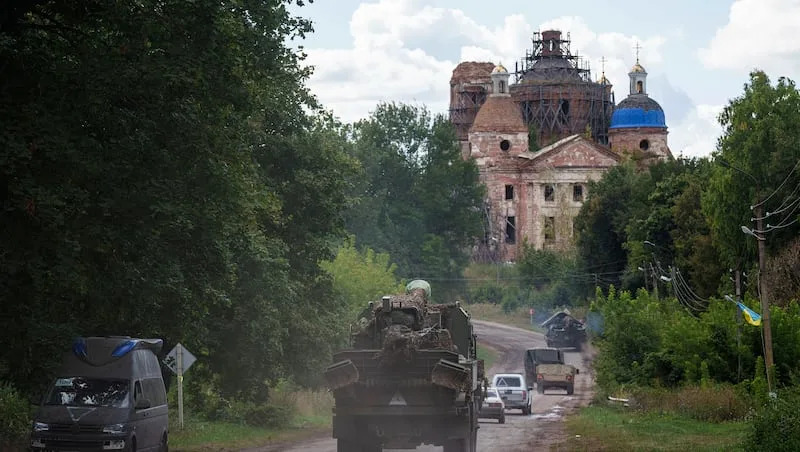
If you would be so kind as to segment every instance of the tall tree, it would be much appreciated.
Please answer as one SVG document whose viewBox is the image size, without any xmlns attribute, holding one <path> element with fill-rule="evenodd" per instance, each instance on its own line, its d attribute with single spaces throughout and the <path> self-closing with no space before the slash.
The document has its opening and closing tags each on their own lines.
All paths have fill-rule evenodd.
<svg viewBox="0 0 800 452">
<path fill-rule="evenodd" d="M 715 162 L 726 161 L 729 166 L 715 165 L 710 180 L 709 187 L 704 193 L 702 203 L 703 210 L 710 219 L 714 239 L 726 263 L 732 266 L 740 266 L 743 261 L 751 261 L 755 253 L 755 240 L 742 234 L 740 227 L 744 225 L 753 228 L 754 211 L 749 207 L 764 200 L 764 212 L 773 212 L 763 223 L 775 226 L 794 220 L 790 209 L 779 213 L 784 202 L 792 203 L 799 201 L 795 190 L 799 181 L 796 165 L 800 158 L 800 95 L 793 81 L 782 77 L 773 85 L 763 71 L 753 71 L 741 96 L 730 101 L 718 118 L 724 132 L 713 155 Z M 797 224 L 766 232 L 768 249 L 773 250 L 780 248 L 798 234 Z"/>
<path fill-rule="evenodd" d="M 285 43 L 310 31 L 310 23 L 287 13 L 287 0 L 243 0 L 217 1 L 148 0 L 137 2 L 72 2 L 30 1 L 2 7 L 0 38 L 0 201 L 0 253 L 0 340 L 9 345 L 0 351 L 0 378 L 27 388 L 48 378 L 47 370 L 73 334 L 123 334 L 164 337 L 169 347 L 179 340 L 189 346 L 218 378 L 223 394 L 263 395 L 264 382 L 314 369 L 339 332 L 331 320 L 343 307 L 317 263 L 332 256 L 332 239 L 342 232 L 341 212 L 346 206 L 346 182 L 354 168 L 328 120 L 315 120 L 305 112 L 318 107 L 304 86 L 309 71 Z"/>
<path fill-rule="evenodd" d="M 358 243 L 389 254 L 398 267 L 398 274 L 404 278 L 423 277 L 439 280 L 435 294 L 444 302 L 459 288 L 445 288 L 446 284 L 460 278 L 462 269 L 466 266 L 472 242 L 479 232 L 482 189 L 474 162 L 462 159 L 453 126 L 441 115 L 432 118 L 426 108 L 408 105 L 389 103 L 379 105 L 369 118 L 354 124 L 354 151 L 363 168 L 363 176 L 357 185 L 355 195 L 361 200 L 357 207 L 348 212 L 348 230 L 356 235 Z"/>
</svg>

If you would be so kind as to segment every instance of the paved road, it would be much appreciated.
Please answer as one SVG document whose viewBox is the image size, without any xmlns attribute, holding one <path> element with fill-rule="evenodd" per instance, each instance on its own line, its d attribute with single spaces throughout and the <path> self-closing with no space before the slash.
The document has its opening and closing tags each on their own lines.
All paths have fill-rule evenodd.
<svg viewBox="0 0 800 452">
<path fill-rule="evenodd" d="M 478 451 L 526 451 L 547 449 L 549 445 L 559 443 L 565 439 L 562 420 L 564 415 L 579 406 L 587 406 L 593 395 L 593 373 L 589 367 L 591 353 L 585 352 L 581 354 L 567 350 L 565 354 L 567 362 L 578 367 L 582 372 L 577 376 L 574 396 L 567 396 L 565 390 L 549 389 L 544 395 L 534 392 L 532 414 L 524 417 L 518 409 L 506 412 L 506 423 L 502 425 L 493 420 L 481 420 L 478 435 Z M 524 373 L 524 351 L 529 348 L 546 346 L 542 334 L 490 322 L 474 321 L 475 329 L 479 343 L 499 351 L 499 357 L 488 373 L 489 380 L 496 373 Z M 336 440 L 329 437 L 307 440 L 293 444 L 251 449 L 247 452 L 268 452 L 278 451 L 301 452 L 336 452 Z M 421 446 L 415 450 L 422 452 L 442 451 L 441 447 Z"/>
</svg>

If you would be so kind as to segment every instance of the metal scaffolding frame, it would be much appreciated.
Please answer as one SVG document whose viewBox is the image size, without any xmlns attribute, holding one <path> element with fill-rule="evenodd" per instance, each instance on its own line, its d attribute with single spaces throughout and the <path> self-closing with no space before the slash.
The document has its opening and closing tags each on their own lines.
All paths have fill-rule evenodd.
<svg viewBox="0 0 800 452">
<path fill-rule="evenodd" d="M 534 32 L 532 39 L 533 46 L 515 66 L 514 74 L 516 83 L 511 88 L 511 93 L 514 99 L 520 106 L 524 121 L 535 126 L 538 133 L 538 140 L 540 147 L 572 134 L 589 132 L 593 140 L 604 145 L 608 143 L 608 130 L 615 103 L 613 94 L 604 79 L 599 83 L 592 81 L 589 65 L 577 54 L 573 55 L 570 49 L 570 34 L 563 40 L 560 31 L 551 30 L 543 32 Z"/>
<path fill-rule="evenodd" d="M 459 140 L 466 140 L 467 138 L 469 129 L 474 121 L 478 111 L 485 101 L 488 93 L 485 88 L 479 85 L 466 85 L 456 92 L 450 110 L 450 120 L 454 126 Z"/>
</svg>

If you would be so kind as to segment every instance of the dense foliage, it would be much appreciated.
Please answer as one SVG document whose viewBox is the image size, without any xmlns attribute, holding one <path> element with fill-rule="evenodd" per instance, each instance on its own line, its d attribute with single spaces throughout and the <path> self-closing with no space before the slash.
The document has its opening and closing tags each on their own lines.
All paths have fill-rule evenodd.
<svg viewBox="0 0 800 452">
<path fill-rule="evenodd" d="M 347 205 L 346 191 L 355 167 L 340 145 L 340 135 L 329 120 L 308 115 L 317 106 L 303 85 L 309 73 L 285 43 L 311 30 L 309 22 L 289 15 L 286 0 L 160 1 L 130 2 L 23 2 L 3 6 L 0 34 L 0 117 L 0 184 L 1 216 L 0 302 L 0 378 L 27 392 L 38 389 L 51 375 L 52 367 L 74 335 L 118 334 L 164 337 L 168 350 L 179 340 L 201 359 L 193 372 L 207 377 L 221 394 L 257 400 L 267 397 L 266 384 L 284 376 L 314 375 L 342 331 L 337 318 L 345 308 L 318 262 L 333 257 L 333 241 L 344 232 L 340 213 Z"/>
<path fill-rule="evenodd" d="M 390 262 L 390 256 L 385 253 L 377 253 L 369 248 L 359 251 L 355 246 L 355 238 L 352 237 L 339 247 L 334 260 L 323 262 L 322 267 L 333 277 L 333 288 L 336 294 L 344 300 L 350 314 L 351 320 L 355 320 L 357 314 L 364 309 L 369 301 L 378 301 L 383 294 L 395 294 L 404 292 L 404 286 L 400 284 L 395 274 L 396 270 L 396 265 Z"/>
<path fill-rule="evenodd" d="M 450 300 L 464 288 L 458 283 L 468 262 L 470 250 L 481 227 L 480 208 L 482 204 L 483 189 L 479 183 L 477 167 L 473 161 L 462 159 L 453 126 L 446 117 L 439 115 L 432 117 L 425 107 L 402 104 L 387 103 L 379 105 L 370 117 L 353 125 L 353 152 L 363 168 L 352 195 L 361 201 L 346 214 L 348 230 L 355 235 L 359 246 L 366 246 L 380 253 L 388 253 L 396 264 L 398 274 L 405 279 L 423 278 L 433 282 L 435 289 L 433 296 L 442 301 Z"/>
</svg>

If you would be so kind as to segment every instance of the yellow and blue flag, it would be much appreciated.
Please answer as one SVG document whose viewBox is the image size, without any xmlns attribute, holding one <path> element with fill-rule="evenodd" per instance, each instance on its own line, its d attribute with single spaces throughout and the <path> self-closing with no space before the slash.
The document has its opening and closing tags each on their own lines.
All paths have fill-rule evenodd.
<svg viewBox="0 0 800 452">
<path fill-rule="evenodd" d="M 737 302 L 738 307 L 742 310 L 743 315 L 746 321 L 750 324 L 754 326 L 761 326 L 761 315 L 757 314 L 757 313 L 740 302 Z"/>
</svg>

